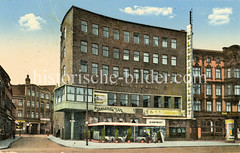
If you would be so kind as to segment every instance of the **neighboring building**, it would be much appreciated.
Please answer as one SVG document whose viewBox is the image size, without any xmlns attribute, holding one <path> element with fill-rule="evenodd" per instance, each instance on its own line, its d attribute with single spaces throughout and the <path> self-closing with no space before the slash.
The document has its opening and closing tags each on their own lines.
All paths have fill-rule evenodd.
<svg viewBox="0 0 240 153">
<path fill-rule="evenodd" d="M 49 86 L 43 86 L 32 84 L 30 84 L 30 79 L 28 74 L 25 80 L 25 84 L 15 85 L 12 86 L 13 92 L 13 102 L 15 103 L 16 109 L 16 120 L 18 125 L 17 128 L 17 133 L 36 134 L 43 134 L 52 133 L 52 119 L 53 111 L 52 107 L 53 103 L 52 99 L 53 95 L 52 96 L 55 85 Z"/>
<path fill-rule="evenodd" d="M 146 130 L 152 134 L 160 130 L 168 140 L 173 140 L 190 139 L 190 123 L 186 118 L 186 85 L 183 81 L 180 83 L 175 83 L 177 74 L 184 76 L 186 73 L 186 32 L 183 30 L 176 30 L 151 26 L 124 21 L 108 17 L 87 11 L 73 6 L 67 13 L 64 18 L 61 25 L 61 49 L 60 56 L 61 84 L 55 91 L 54 118 L 54 134 L 64 139 L 83 139 L 86 119 L 86 102 L 88 98 L 88 122 L 91 127 L 95 125 L 94 132 L 101 133 L 99 128 L 106 127 L 106 136 L 115 136 L 114 125 L 127 126 L 134 126 L 126 123 L 137 123 L 144 127 L 136 129 L 136 136 L 140 136 L 142 131 Z M 110 76 L 114 74 L 119 77 L 116 83 L 104 82 L 100 83 L 99 77 L 95 76 L 100 74 Z M 145 83 L 148 81 L 155 80 L 155 78 L 146 78 L 147 74 L 151 74 L 152 69 L 154 77 L 161 74 L 165 82 L 159 83 Z M 79 76 L 88 74 L 95 77 L 87 84 L 83 82 L 87 80 Z M 132 74 L 134 78 L 132 83 L 129 84 L 124 82 L 125 78 L 131 79 L 127 74 Z M 125 136 L 127 131 L 123 127 L 119 127 L 119 135 Z M 107 122 L 113 122 L 108 127 Z M 88 84 L 88 94 L 86 89 Z M 98 81 L 98 83 L 92 83 Z"/>
<path fill-rule="evenodd" d="M 12 102 L 12 90 L 11 86 L 10 81 L 11 80 L 9 76 L 6 72 L 2 67 L 0 64 L 0 140 L 3 140 L 11 137 L 13 133 L 14 135 L 15 133 L 15 106 Z"/>
<path fill-rule="evenodd" d="M 196 120 L 195 124 L 192 124 L 193 130 L 197 139 L 224 139 L 226 134 L 225 125 L 225 119 L 234 119 L 235 124 L 233 132 L 234 138 L 240 139 L 240 98 L 240 46 L 236 45 L 232 46 L 223 48 L 223 51 L 217 51 L 198 49 L 194 49 L 193 56 L 194 54 L 193 69 L 193 75 L 197 76 L 201 74 L 201 84 L 197 78 L 197 82 L 194 85 L 194 116 Z M 206 83 L 203 82 L 206 76 Z"/>
</svg>

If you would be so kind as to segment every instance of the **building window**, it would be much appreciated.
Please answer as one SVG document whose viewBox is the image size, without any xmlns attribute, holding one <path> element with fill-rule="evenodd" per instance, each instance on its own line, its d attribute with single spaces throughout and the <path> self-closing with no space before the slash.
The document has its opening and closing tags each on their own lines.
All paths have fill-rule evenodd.
<svg viewBox="0 0 240 153">
<path fill-rule="evenodd" d="M 172 76 L 172 83 L 176 83 L 177 79 L 176 81 L 177 74 L 176 73 L 172 73 L 171 78 Z"/>
<path fill-rule="evenodd" d="M 98 55 L 98 45 L 96 44 L 92 44 L 92 54 L 94 55 Z"/>
<path fill-rule="evenodd" d="M 168 47 L 168 39 L 165 37 L 163 37 L 162 40 L 162 47 Z"/>
<path fill-rule="evenodd" d="M 115 48 L 113 50 L 113 58 L 118 59 L 119 59 L 119 49 Z"/>
<path fill-rule="evenodd" d="M 144 44 L 145 44 L 149 45 L 150 41 L 149 40 L 149 35 L 144 35 Z"/>
<path fill-rule="evenodd" d="M 129 60 L 129 50 L 124 50 L 123 60 Z"/>
<path fill-rule="evenodd" d="M 201 111 L 202 110 L 202 106 L 201 101 L 194 101 L 194 111 Z"/>
<path fill-rule="evenodd" d="M 221 60 L 220 62 L 220 58 L 217 58 L 216 61 L 217 64 L 220 64 Z"/>
<path fill-rule="evenodd" d="M 132 97 L 131 102 L 132 100 L 132 105 L 133 107 L 137 107 L 140 106 L 140 96 L 138 95 L 133 94 L 131 97 Z"/>
<path fill-rule="evenodd" d="M 207 68 L 206 71 L 206 78 L 212 78 L 212 69 L 211 68 Z"/>
<path fill-rule="evenodd" d="M 134 51 L 134 61 L 139 61 L 140 57 L 140 53 L 138 51 Z"/>
<path fill-rule="evenodd" d="M 32 118 L 35 118 L 35 115 L 33 111 L 32 114 Z"/>
<path fill-rule="evenodd" d="M 128 101 L 129 98 L 129 95 L 125 94 L 121 94 L 120 97 L 120 105 L 123 106 L 127 106 L 128 104 L 129 99 Z"/>
<path fill-rule="evenodd" d="M 199 67 L 193 67 L 193 76 L 196 76 L 197 77 L 201 75 L 201 68 Z"/>
<path fill-rule="evenodd" d="M 46 103 L 46 109 L 49 109 L 50 108 L 49 103 Z"/>
<path fill-rule="evenodd" d="M 44 108 L 44 102 L 41 102 L 41 108 Z"/>
<path fill-rule="evenodd" d="M 113 31 L 114 35 L 114 39 L 117 40 L 119 40 L 119 30 L 115 29 Z"/>
<path fill-rule="evenodd" d="M 234 78 L 240 78 L 240 69 L 236 68 L 234 68 Z"/>
<path fill-rule="evenodd" d="M 107 77 L 109 73 L 107 72 L 109 72 L 109 68 L 108 65 L 102 65 L 102 71 L 103 75 L 107 75 Z"/>
<path fill-rule="evenodd" d="M 119 67 L 113 67 L 113 74 L 117 77 L 119 77 Z"/>
<path fill-rule="evenodd" d="M 128 31 L 124 31 L 124 40 L 125 42 L 129 42 L 130 40 L 130 33 Z"/>
<path fill-rule="evenodd" d="M 18 117 L 23 117 L 22 112 L 22 110 L 19 110 L 18 113 Z"/>
<path fill-rule="evenodd" d="M 216 104 L 216 110 L 217 112 L 221 112 L 222 110 L 222 102 L 221 101 L 217 101 Z"/>
<path fill-rule="evenodd" d="M 240 103 L 238 103 L 237 107 L 237 111 L 240 112 Z"/>
<path fill-rule="evenodd" d="M 234 88 L 234 94 L 236 95 L 240 95 L 240 85 L 235 85 Z"/>
<path fill-rule="evenodd" d="M 22 100 L 23 99 L 19 99 L 18 102 L 18 106 L 22 106 L 23 105 Z"/>
<path fill-rule="evenodd" d="M 143 76 L 145 80 L 149 80 L 149 70 L 143 70 Z"/>
<path fill-rule="evenodd" d="M 112 93 L 108 93 L 108 105 L 111 106 L 115 106 L 117 102 L 116 94 Z"/>
<path fill-rule="evenodd" d="M 33 100 L 32 102 L 32 108 L 36 107 L 35 106 L 35 102 Z"/>
<path fill-rule="evenodd" d="M 39 118 L 39 114 L 40 113 L 36 112 L 36 118 Z"/>
<path fill-rule="evenodd" d="M 232 111 L 232 107 L 231 102 L 226 102 L 226 110 L 227 112 L 231 112 Z"/>
<path fill-rule="evenodd" d="M 176 66 L 176 61 L 177 63 L 176 59 L 175 55 L 174 57 L 173 55 L 171 58 L 171 64 L 172 66 Z"/>
<path fill-rule="evenodd" d="M 87 22 L 85 21 L 81 21 L 81 31 L 83 32 L 87 32 Z"/>
<path fill-rule="evenodd" d="M 159 58 L 158 54 L 153 54 L 153 62 L 154 64 L 158 64 L 159 60 Z"/>
<path fill-rule="evenodd" d="M 129 68 L 124 68 L 123 71 L 123 76 L 124 78 L 128 78 L 130 73 L 129 70 Z"/>
<path fill-rule="evenodd" d="M 211 58 L 209 57 L 207 57 L 207 63 L 210 63 L 211 62 Z"/>
<path fill-rule="evenodd" d="M 27 90 L 27 95 L 30 96 L 31 94 L 30 90 Z"/>
<path fill-rule="evenodd" d="M 31 105 L 30 101 L 28 99 L 27 103 L 27 107 L 30 107 Z"/>
<path fill-rule="evenodd" d="M 105 38 L 109 38 L 109 28 L 108 27 L 104 27 L 103 32 Z"/>
<path fill-rule="evenodd" d="M 171 106 L 171 97 L 166 97 L 168 96 L 164 97 L 164 108 L 170 108 Z"/>
<path fill-rule="evenodd" d="M 161 96 L 154 96 L 154 107 L 157 108 L 161 108 Z"/>
<path fill-rule="evenodd" d="M 37 97 L 39 97 L 39 92 L 37 92 Z"/>
<path fill-rule="evenodd" d="M 212 95 L 212 85 L 206 85 L 206 95 Z"/>
<path fill-rule="evenodd" d="M 103 56 L 105 57 L 109 57 L 109 47 L 107 46 L 103 46 Z"/>
<path fill-rule="evenodd" d="M 92 63 L 92 74 L 97 75 L 98 73 L 98 64 L 94 63 Z"/>
<path fill-rule="evenodd" d="M 85 73 L 88 72 L 87 61 L 85 61 L 81 60 L 81 72 Z"/>
<path fill-rule="evenodd" d="M 167 65 L 167 59 L 168 61 L 167 56 L 168 55 L 162 55 L 162 63 L 163 65 Z"/>
<path fill-rule="evenodd" d="M 38 109 L 39 107 L 39 102 L 36 102 L 37 106 Z"/>
<path fill-rule="evenodd" d="M 35 94 L 35 91 L 32 91 L 32 95 L 34 98 Z"/>
<path fill-rule="evenodd" d="M 167 72 L 163 72 L 163 82 L 166 83 L 167 83 L 168 79 L 168 73 Z"/>
<path fill-rule="evenodd" d="M 201 84 L 194 83 L 193 86 L 193 94 L 200 94 L 201 92 Z"/>
<path fill-rule="evenodd" d="M 221 96 L 222 94 L 222 89 L 221 85 L 216 85 L 216 96 Z"/>
<path fill-rule="evenodd" d="M 30 112 L 28 110 L 27 115 L 27 117 L 30 118 Z"/>
<path fill-rule="evenodd" d="M 159 46 L 159 37 L 157 36 L 153 36 L 153 46 Z"/>
<path fill-rule="evenodd" d="M 171 48 L 176 49 L 177 47 L 177 40 L 176 39 L 172 39 L 171 42 Z"/>
<path fill-rule="evenodd" d="M 67 100 L 70 101 L 74 101 L 75 99 L 75 87 L 69 86 L 67 86 Z M 42 106 L 41 105 L 41 107 L 42 107 Z"/>
<path fill-rule="evenodd" d="M 181 98 L 179 97 L 174 97 L 174 108 L 179 109 L 181 105 Z"/>
<path fill-rule="evenodd" d="M 216 71 L 216 79 L 221 79 L 221 69 L 216 68 L 218 69 L 214 70 Z"/>
<path fill-rule="evenodd" d="M 149 61 L 149 53 L 144 53 L 143 56 L 144 54 L 143 62 L 148 63 Z"/>
<path fill-rule="evenodd" d="M 229 67 L 227 70 L 227 78 L 231 78 L 231 69 Z"/>
<path fill-rule="evenodd" d="M 149 95 L 143 95 L 143 107 L 150 107 L 151 101 L 151 96 Z"/>
<path fill-rule="evenodd" d="M 231 95 L 231 85 L 228 85 L 227 88 L 227 94 L 230 95 Z"/>
<path fill-rule="evenodd" d="M 212 102 L 211 101 L 207 101 L 207 111 L 212 111 Z"/>
<path fill-rule="evenodd" d="M 134 79 L 138 80 L 139 78 L 139 69 L 134 69 Z"/>
<path fill-rule="evenodd" d="M 46 99 L 49 99 L 49 94 L 46 94 Z"/>
<path fill-rule="evenodd" d="M 94 24 L 92 24 L 92 32 L 94 35 L 98 35 L 98 25 Z"/>
<path fill-rule="evenodd" d="M 76 101 L 83 102 L 87 102 L 85 101 L 89 100 L 87 101 L 92 103 L 93 101 L 93 90 L 88 88 L 88 90 L 85 88 L 76 87 L 75 89 L 76 93 Z M 87 91 L 88 93 L 88 98 L 87 95 Z M 72 90 L 71 93 L 73 92 Z"/>
<path fill-rule="evenodd" d="M 138 33 L 134 33 L 134 43 L 140 43 L 140 34 Z"/>
</svg>

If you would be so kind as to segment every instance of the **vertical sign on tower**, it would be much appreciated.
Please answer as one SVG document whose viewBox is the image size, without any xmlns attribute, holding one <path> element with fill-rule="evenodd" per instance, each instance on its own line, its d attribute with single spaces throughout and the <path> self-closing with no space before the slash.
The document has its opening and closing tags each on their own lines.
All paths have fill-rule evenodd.
<svg viewBox="0 0 240 153">
<path fill-rule="evenodd" d="M 192 61 L 193 57 L 192 42 L 192 31 L 191 14 L 192 13 L 190 10 L 190 25 L 187 26 L 187 48 L 186 54 L 187 58 L 186 62 L 187 70 L 186 74 L 187 74 L 187 105 L 187 117 L 188 119 L 192 119 L 193 117 L 193 93 L 192 72 Z"/>
</svg>

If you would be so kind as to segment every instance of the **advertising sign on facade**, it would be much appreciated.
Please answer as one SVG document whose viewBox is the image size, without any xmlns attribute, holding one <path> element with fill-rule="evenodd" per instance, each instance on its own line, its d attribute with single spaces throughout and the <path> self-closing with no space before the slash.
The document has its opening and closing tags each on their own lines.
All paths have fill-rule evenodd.
<svg viewBox="0 0 240 153">
<path fill-rule="evenodd" d="M 158 110 L 160 109 L 156 110 L 148 109 L 145 111 L 145 115 L 150 115 L 165 116 L 184 116 L 185 111 L 184 110 L 178 111 L 180 110 L 163 110 L 165 109 Z"/>
<path fill-rule="evenodd" d="M 135 109 L 133 108 L 123 107 L 107 106 L 95 106 L 94 108 L 94 112 L 98 112 L 111 113 L 122 113 L 131 114 L 135 114 Z"/>
<path fill-rule="evenodd" d="M 226 121 L 225 119 L 226 134 L 226 141 L 229 142 L 235 142 L 235 136 L 234 132 L 235 134 L 234 124 L 234 120 L 232 119 L 227 119 Z"/>
<path fill-rule="evenodd" d="M 160 126 L 165 126 L 166 124 L 165 125 L 165 120 L 161 119 L 147 119 L 146 122 L 146 124 L 154 124 Z"/>
<path fill-rule="evenodd" d="M 192 73 L 193 73 L 192 70 L 192 61 L 193 57 L 192 44 L 192 26 L 191 24 L 187 26 L 187 45 L 186 49 L 187 48 L 186 56 L 187 60 L 186 58 L 187 73 L 186 71 L 187 77 L 186 79 L 187 83 L 187 117 L 188 119 L 192 119 L 193 117 L 193 110 L 192 106 L 193 102 L 193 94 Z"/>
<path fill-rule="evenodd" d="M 105 105 L 105 107 L 108 103 L 108 94 L 106 93 L 97 93 L 95 92 L 94 96 L 95 100 L 95 104 L 98 105 Z"/>
</svg>

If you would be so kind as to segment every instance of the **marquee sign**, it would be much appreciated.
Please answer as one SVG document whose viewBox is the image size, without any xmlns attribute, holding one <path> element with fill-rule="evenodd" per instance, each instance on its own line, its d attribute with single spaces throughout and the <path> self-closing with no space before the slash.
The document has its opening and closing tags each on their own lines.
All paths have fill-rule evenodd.
<svg viewBox="0 0 240 153">
<path fill-rule="evenodd" d="M 192 75 L 192 63 L 193 59 L 192 42 L 192 26 L 191 24 L 187 26 L 187 44 L 186 49 L 187 47 L 186 55 L 187 61 L 186 59 L 187 63 L 186 64 L 187 68 L 186 71 L 187 69 L 186 75 L 187 73 L 187 83 L 186 81 L 187 85 L 187 117 L 188 119 L 192 119 L 193 117 L 193 110 L 192 106 L 193 102 L 193 92 Z"/>
<path fill-rule="evenodd" d="M 98 112 L 111 113 L 124 113 L 131 114 L 135 114 L 135 109 L 130 107 L 123 107 L 107 106 L 94 106 L 94 112 Z"/>
<path fill-rule="evenodd" d="M 97 105 L 105 105 L 105 107 L 108 103 L 108 94 L 106 93 L 99 93 L 95 92 L 94 97 L 96 106 Z"/>
</svg>

